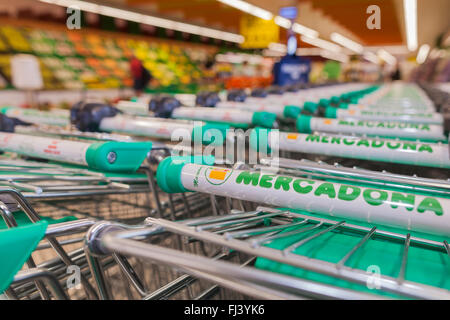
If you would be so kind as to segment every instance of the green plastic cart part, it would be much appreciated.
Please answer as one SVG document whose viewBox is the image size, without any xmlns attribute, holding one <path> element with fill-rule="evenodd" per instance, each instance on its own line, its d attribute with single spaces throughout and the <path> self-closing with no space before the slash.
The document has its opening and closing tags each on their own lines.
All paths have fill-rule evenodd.
<svg viewBox="0 0 450 320">
<path fill-rule="evenodd" d="M 1 263 L 0 274 L 0 293 L 4 292 L 9 286 L 18 272 L 29 258 L 31 254 L 45 235 L 48 223 L 45 220 L 32 224 L 0 231 L 0 259 Z"/>
<path fill-rule="evenodd" d="M 303 109 L 313 114 L 315 113 L 318 108 L 318 104 L 317 104 L 313 102 L 308 101 L 304 103 Z"/>
<path fill-rule="evenodd" d="M 347 100 L 352 98 L 354 95 L 355 94 L 351 91 L 350 91 L 346 93 L 345 92 L 346 98 Z"/>
<path fill-rule="evenodd" d="M 330 100 L 331 103 L 334 104 L 339 104 L 341 102 L 340 97 L 336 96 L 332 96 Z"/>
<path fill-rule="evenodd" d="M 192 141 L 199 142 L 205 145 L 209 145 L 210 144 L 220 146 L 218 145 L 223 145 L 227 132 L 230 128 L 229 124 L 208 122 L 203 125 L 199 126 L 194 126 L 192 134 Z M 220 133 L 220 135 L 217 135 L 217 129 Z"/>
<path fill-rule="evenodd" d="M 328 118 L 333 118 L 333 119 L 337 118 L 337 108 L 331 107 L 327 107 L 325 110 L 325 117 Z"/>
<path fill-rule="evenodd" d="M 300 115 L 297 119 L 296 128 L 297 126 L 297 131 L 301 133 L 311 133 L 311 122 L 312 116 L 304 115 Z"/>
<path fill-rule="evenodd" d="M 268 112 L 254 112 L 252 119 L 252 125 L 256 127 L 257 126 L 265 127 L 266 128 L 273 128 L 274 124 L 276 120 L 276 114 Z"/>
<path fill-rule="evenodd" d="M 18 226 L 20 227 L 28 225 L 33 223 L 24 211 L 17 211 L 13 213 L 14 219 Z M 47 222 L 49 225 L 52 224 L 67 222 L 76 220 L 79 219 L 74 216 L 66 216 L 62 218 L 58 219 L 54 219 L 49 217 L 41 216 L 40 217 L 41 220 Z M 3 219 L 0 219 L 0 231 L 3 230 L 8 229 L 8 227 Z"/>
<path fill-rule="evenodd" d="M 0 109 L 0 113 L 5 114 L 7 114 L 8 110 L 13 109 L 15 108 L 11 106 L 4 106 L 6 107 L 1 107 Z"/>
<path fill-rule="evenodd" d="M 292 105 L 288 105 L 284 107 L 283 116 L 286 118 L 291 118 L 296 119 L 299 115 L 301 111 L 301 108 L 297 106 Z"/>
<path fill-rule="evenodd" d="M 319 104 L 320 106 L 325 108 L 329 106 L 330 105 L 330 101 L 327 99 L 322 98 L 322 99 L 319 100 Z"/>
<path fill-rule="evenodd" d="M 188 192 L 191 191 L 187 189 L 182 185 L 181 178 L 181 172 L 185 164 L 190 163 L 194 163 L 208 165 L 214 165 L 214 156 L 195 156 L 179 157 L 171 156 L 166 158 L 158 165 L 156 177 L 158 186 L 164 191 L 168 193 L 173 193 Z"/>
<path fill-rule="evenodd" d="M 231 129 L 230 128 L 230 125 L 226 123 L 214 122 L 205 122 L 204 126 L 203 127 L 204 130 L 215 129 L 219 130 L 222 132 L 223 136 L 226 136 L 227 130 Z"/>
<path fill-rule="evenodd" d="M 225 122 L 226 121 L 222 122 L 216 122 L 224 125 L 228 125 L 229 127 L 236 128 L 245 129 L 249 128 L 250 124 L 246 123 L 229 122 Z"/>
<path fill-rule="evenodd" d="M 381 237 L 372 237 L 363 247 L 359 248 L 345 264 L 349 267 L 365 271 L 376 264 L 381 274 L 395 278 L 398 276 L 399 268 L 401 266 L 404 243 L 400 241 L 387 240 Z M 447 253 L 429 249 L 419 246 L 410 246 L 408 253 L 408 259 L 405 280 L 416 282 L 450 290 L 450 278 L 448 274 Z M 296 254 L 333 263 L 339 262 L 349 251 L 353 247 L 362 239 L 363 235 L 350 231 L 335 231 L 308 242 L 294 250 L 293 254 Z M 350 289 L 397 298 L 397 295 L 376 289 L 370 289 L 365 285 L 361 285 L 274 261 L 258 257 L 255 263 L 255 267 L 261 269 L 328 284 Z M 275 249 L 282 250 L 291 244 L 312 235 L 309 231 L 305 233 L 279 239 L 265 245 Z M 413 236 L 441 242 L 447 239 L 422 233 L 383 226 L 382 230 L 404 234 L 409 233 Z M 360 225 L 370 228 L 374 226 L 367 223 L 357 222 L 346 220 L 346 222 Z M 307 215 L 313 215 L 299 210 L 287 210 Z M 303 227 L 291 227 L 282 232 L 287 232 Z M 337 218 L 326 216 L 327 219 L 338 221 Z M 326 228 L 325 226 L 317 231 L 318 232 Z M 315 216 L 323 217 L 325 216 L 313 214 Z"/>
<path fill-rule="evenodd" d="M 350 98 L 352 96 L 348 93 L 344 93 L 340 95 L 341 100 L 346 100 Z"/>
<path fill-rule="evenodd" d="M 134 172 L 141 166 L 152 146 L 152 142 L 119 142 L 111 141 L 109 142 L 104 142 L 94 143 L 87 149 L 86 156 L 86 161 L 89 167 L 93 169 L 102 171 L 125 172 Z"/>
<path fill-rule="evenodd" d="M 270 133 L 271 129 L 257 127 L 253 129 L 252 130 L 249 137 L 249 142 L 250 148 L 257 151 L 258 152 L 262 152 L 261 148 L 265 148 L 264 152 L 268 154 L 272 152 L 268 142 L 269 131 Z"/>
</svg>

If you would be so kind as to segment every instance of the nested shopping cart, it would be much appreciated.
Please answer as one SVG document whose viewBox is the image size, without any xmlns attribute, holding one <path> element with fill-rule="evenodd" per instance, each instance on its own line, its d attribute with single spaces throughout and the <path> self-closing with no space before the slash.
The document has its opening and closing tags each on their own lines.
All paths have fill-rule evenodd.
<svg viewBox="0 0 450 320">
<path fill-rule="evenodd" d="M 72 235 L 83 232 L 96 221 L 92 219 L 78 219 L 72 216 L 65 216 L 60 218 L 44 217 L 39 215 L 23 195 L 15 189 L 5 187 L 0 189 L 0 247 L 2 263 L 2 269 L 0 273 L 0 292 L 5 291 L 8 298 L 17 299 L 24 297 L 32 298 L 37 297 L 44 299 L 56 298 L 64 299 L 68 296 L 58 279 L 58 275 L 52 271 L 52 266 L 63 270 L 62 276 L 65 277 L 65 269 L 69 267 L 80 267 L 76 257 L 70 249 L 71 245 L 81 242 L 79 237 L 74 239 Z M 85 274 L 80 273 L 78 279 L 84 295 L 90 298 L 96 298 L 96 293 Z M 51 250 L 53 259 L 51 268 L 47 263 L 39 261 L 48 256 L 48 252 L 41 254 L 45 250 Z M 28 270 L 19 271 L 25 262 Z M 69 239 L 63 239 L 69 235 Z"/>
<path fill-rule="evenodd" d="M 442 147 L 438 157 L 428 157 L 430 164 L 411 156 L 410 167 L 393 166 L 393 173 L 378 171 L 365 169 L 365 162 L 345 161 L 345 165 L 303 160 L 270 158 L 261 160 L 259 165 L 211 166 L 194 157 L 166 157 L 165 151 L 156 155 L 158 166 L 156 178 L 160 189 L 169 194 L 168 206 L 172 208 L 171 194 L 178 197 L 182 213 L 189 210 L 192 214 L 182 215 L 171 209 L 169 215 L 155 213 L 130 219 L 96 216 L 102 220 L 94 224 L 86 234 L 80 232 L 77 239 L 62 239 L 61 244 L 67 246 L 77 243 L 77 254 L 97 297 L 102 299 L 125 298 L 160 299 L 189 298 L 193 299 L 246 297 L 272 299 L 326 298 L 355 299 L 403 298 L 428 299 L 449 299 L 449 219 L 450 185 L 444 159 L 446 148 Z M 1 180 L 21 188 L 25 195 L 31 190 L 35 193 L 57 194 L 51 199 L 60 200 L 63 186 L 74 195 L 81 191 L 65 182 L 53 189 L 38 181 L 17 176 Z M 115 174 L 91 183 L 117 191 L 121 183 L 139 189 L 139 180 Z M 155 190 L 153 167 L 148 166 L 150 190 Z M 376 160 L 389 164 L 382 169 L 389 169 L 392 159 L 371 159 L 373 153 L 362 160 Z M 23 297 L 24 293 L 13 285 L 11 296 Z M 365 139 L 364 144 L 350 140 L 346 141 L 364 147 L 373 143 Z M 322 160 L 333 161 L 338 154 L 329 153 Z M 296 140 L 299 136 L 288 132 L 286 140 Z M 202 215 L 198 206 L 202 200 L 206 205 Z M 319 142 L 328 143 L 333 138 L 319 138 Z M 352 163 L 361 163 L 363 168 L 348 166 Z M 71 133 L 76 141 L 83 136 Z M 80 234 L 85 242 L 80 250 Z M 40 292 L 38 287 L 33 293 L 34 297 Z M 415 148 L 409 144 L 405 151 Z M 420 172 L 420 178 L 411 173 Z M 115 203 L 108 211 L 118 207 Z M 99 211 L 91 207 L 88 212 Z M 187 199 L 193 199 L 191 207 Z"/>
<path fill-rule="evenodd" d="M 8 270 L 9 279 L 1 282 L 1 291 L 5 290 L 6 296 L 10 299 L 42 299 L 54 298 L 97 299 L 97 294 L 91 288 L 95 283 L 88 267 L 92 262 L 86 258 L 83 240 L 86 228 L 94 224 L 95 219 L 91 218 L 76 219 L 72 217 L 67 217 L 56 219 L 39 216 L 28 201 L 17 190 L 4 188 L 0 190 L 0 195 L 7 205 L 0 205 L 0 211 L 5 221 L 4 228 L 9 227 L 8 233 L 14 236 L 4 241 L 4 229 L 0 228 L 0 253 L 2 257 L 13 259 L 18 248 L 24 251 L 19 259 L 11 260 L 15 263 L 10 270 L 4 268 L 0 274 L 3 278 Z M 120 267 L 125 266 L 139 270 L 145 279 L 165 293 L 164 284 L 174 281 L 180 283 L 180 290 L 187 287 L 187 292 L 184 297 L 193 297 L 195 290 L 212 289 L 211 293 L 205 293 L 205 297 L 218 293 L 217 287 L 211 288 L 195 278 L 182 277 L 178 279 L 176 273 L 165 270 L 157 266 L 125 260 L 120 254 L 97 260 L 96 266 L 105 274 L 108 281 L 108 285 L 114 292 L 113 297 L 118 299 L 131 298 L 136 298 L 130 290 L 127 280 L 127 274 L 122 271 Z M 77 266 L 86 282 L 82 282 L 80 287 L 70 287 L 68 269 Z M 177 237 L 159 237 L 158 241 L 178 247 L 181 242 Z M 29 270 L 20 271 L 15 277 L 11 278 L 26 260 Z M 231 291 L 227 297 L 240 297 Z M 206 251 L 202 245 L 196 249 L 200 252 Z M 14 241 L 16 248 L 12 247 L 10 241 Z M 29 257 L 34 248 L 33 257 Z M 61 238 L 50 240 L 57 236 Z M 39 242 L 45 237 L 45 241 Z M 53 250 L 57 252 L 56 257 Z"/>
<path fill-rule="evenodd" d="M 239 164 L 231 168 L 191 164 L 184 170 L 185 163 L 167 159 L 173 166 L 171 170 L 163 166 L 158 169 L 158 183 L 167 191 L 191 190 L 197 188 L 214 196 L 229 198 L 230 211 L 222 210 L 216 215 L 178 221 L 148 217 L 143 224 L 131 226 L 99 221 L 88 233 L 87 240 L 91 271 L 94 275 L 101 298 L 111 298 L 108 282 L 97 266 L 96 260 L 107 256 L 120 254 L 127 258 L 151 262 L 179 272 L 179 277 L 159 289 L 152 287 L 152 283 L 143 281 L 139 273 L 125 262 L 120 264 L 133 290 L 143 299 L 174 298 L 194 276 L 212 284 L 198 298 L 224 288 L 240 293 L 247 297 L 270 299 L 330 298 L 335 299 L 450 299 L 448 212 L 450 197 L 450 184 L 447 180 L 427 179 L 355 168 L 349 168 L 302 160 L 278 159 L 275 167 L 272 159 L 263 160 L 261 165 L 250 168 Z M 279 195 L 298 180 L 296 187 L 299 195 L 307 194 L 309 181 L 315 181 L 326 198 L 313 202 L 300 198 L 307 208 L 301 208 Z M 407 194 L 412 194 L 416 200 L 435 199 L 441 204 L 443 212 L 435 211 L 437 217 L 430 219 L 430 211 L 421 211 L 429 219 L 419 221 L 404 213 L 414 210 Z M 384 221 L 378 221 L 376 208 L 370 216 L 370 204 L 375 208 L 380 205 L 391 214 L 400 207 L 400 214 L 409 217 L 406 221 L 396 221 L 395 217 L 384 217 Z M 182 238 L 182 243 L 176 245 L 155 241 L 160 237 L 169 235 Z M 380 195 L 388 194 L 390 200 L 382 204 L 364 190 L 380 190 Z M 329 201 L 333 190 L 343 191 L 339 196 L 347 202 L 344 206 Z M 170 172 L 172 176 L 178 174 L 179 180 L 164 185 L 162 172 Z M 268 188 L 271 180 L 280 182 L 278 190 L 257 190 L 262 180 L 263 188 Z M 351 203 L 360 195 L 356 190 L 361 190 L 366 202 Z M 234 181 L 244 172 L 241 186 Z M 194 251 L 199 246 L 210 249 L 206 252 Z M 252 178 L 267 175 L 256 183 Z M 342 215 L 342 210 L 348 211 L 347 216 Z"/>
<path fill-rule="evenodd" d="M 155 183 L 154 172 L 157 165 L 165 156 L 191 148 L 177 145 L 169 145 L 159 142 L 147 142 L 147 130 L 141 137 L 112 134 L 76 131 L 68 128 L 60 128 L 54 125 L 54 121 L 70 116 L 68 111 L 48 112 L 41 111 L 33 114 L 23 114 L 23 110 L 9 107 L 4 113 L 13 116 L 18 116 L 25 121 L 34 122 L 33 126 L 24 126 L 15 120 L 2 117 L 7 122 L 12 120 L 15 133 L 0 133 L 1 139 L 0 149 L 17 153 L 24 156 L 90 167 L 93 173 L 115 183 L 95 182 L 95 178 L 65 178 L 63 183 L 57 178 L 59 187 L 55 186 L 45 188 L 46 191 L 31 195 L 43 211 L 53 212 L 57 209 L 64 210 L 70 215 L 72 211 L 84 214 L 92 214 L 96 212 L 97 217 L 107 213 L 107 219 L 120 219 L 144 217 L 154 213 L 160 217 L 168 213 L 173 220 L 177 215 L 185 213 L 190 215 L 197 214 L 208 207 L 209 198 L 199 194 L 186 195 L 180 194 L 175 196 L 161 192 Z M 155 133 L 152 137 L 168 136 L 167 129 L 163 120 L 149 123 L 144 127 Z M 197 135 L 198 128 L 203 134 L 204 124 L 194 127 L 195 124 L 182 122 L 182 124 L 190 128 L 190 133 Z M 67 181 L 76 180 L 80 184 L 86 184 L 89 179 L 99 185 L 81 186 L 69 186 Z M 139 191 L 135 188 L 129 188 L 128 184 L 144 184 L 148 182 L 148 189 Z"/>
<path fill-rule="evenodd" d="M 95 187 L 100 194 L 96 194 L 92 186 L 84 188 L 80 186 L 77 194 L 73 193 L 73 197 L 86 197 L 111 193 L 123 194 L 125 200 L 127 191 L 137 195 L 135 189 L 126 187 L 128 183 L 148 184 L 147 192 L 151 193 L 152 202 L 147 205 L 156 210 L 156 214 L 161 215 L 167 210 L 167 204 L 173 216 L 175 209 L 189 211 L 191 206 L 196 207 L 196 203 L 204 205 L 204 201 L 196 201 L 197 195 L 193 196 L 190 205 L 184 194 L 174 198 L 170 195 L 164 195 L 162 200 L 154 178 L 154 171 L 157 165 L 164 157 L 173 153 L 183 151 L 183 147 L 167 145 L 159 142 L 149 142 L 145 140 L 123 135 L 83 132 L 39 126 L 27 127 L 19 126 L 15 128 L 18 133 L 0 133 L 2 141 L 0 149 L 16 153 L 26 157 L 64 163 L 66 167 L 74 172 L 86 173 L 85 167 L 89 168 L 92 175 L 101 176 L 115 182 L 114 186 L 119 186 L 123 182 L 123 188 L 108 189 L 103 185 L 104 190 L 99 191 L 100 186 Z M 58 197 L 55 187 L 54 192 L 48 196 L 54 199 L 65 196 L 63 191 Z M 145 197 L 140 196 L 138 207 L 141 206 Z M 75 178 L 79 183 L 83 183 L 81 178 Z M 34 197 L 44 198 L 43 194 Z M 69 191 L 71 187 L 67 187 L 64 191 Z M 71 179 L 66 176 L 66 182 Z M 90 188 L 89 192 L 82 193 Z M 85 182 L 90 179 L 84 178 Z M 114 207 L 120 208 L 118 204 Z"/>
<path fill-rule="evenodd" d="M 152 161 L 157 162 L 168 152 L 166 146 L 160 145 L 153 148 L 147 165 L 132 166 L 130 171 L 128 163 L 119 162 L 128 170 L 99 171 L 98 162 L 83 164 L 73 160 L 70 155 L 77 159 L 75 152 L 79 146 L 105 146 L 108 142 L 91 137 L 72 134 L 71 141 L 48 137 L 49 131 L 44 138 L 29 135 L 3 134 L 3 150 L 19 153 L 7 153 L 0 158 L 0 199 L 5 205 L 4 228 L 18 227 L 43 220 L 47 222 L 75 221 L 86 217 L 131 223 L 139 221 L 149 216 L 169 217 L 173 219 L 196 214 L 209 207 L 210 199 L 201 194 L 166 196 L 156 186 L 153 175 Z M 45 243 L 38 246 L 38 250 L 28 262 L 29 267 L 45 268 L 49 265 L 57 274 L 57 279 L 62 281 L 68 277 L 65 271 L 69 266 L 75 265 L 84 268 L 84 279 L 89 276 L 82 246 L 84 234 L 80 233 L 68 238 L 63 237 L 60 243 Z M 9 289 L 8 297 L 49 298 L 48 293 L 42 294 L 46 289 L 40 283 L 36 288 L 27 283 L 26 290 Z M 95 294 L 86 279 L 84 295 L 77 292 L 77 298 L 96 298 Z M 113 148 L 102 153 L 99 159 L 106 157 L 113 151 L 118 159 L 125 154 L 121 151 L 128 151 L 127 148 Z M 29 144 L 29 140 L 41 143 L 42 151 L 37 144 L 28 149 L 22 146 Z M 103 265 L 110 273 L 109 265 L 107 260 Z M 45 155 L 47 149 L 56 153 Z M 72 256 L 76 263 L 68 260 Z M 114 144 L 114 146 L 123 146 L 123 144 Z M 66 289 L 64 281 L 61 286 Z M 60 261 L 62 253 L 64 259 Z M 58 163 L 54 160 L 64 161 Z"/>
<path fill-rule="evenodd" d="M 0 228 L 0 254 L 2 258 L 2 269 L 0 275 L 0 298 L 15 299 L 39 297 L 43 299 L 67 299 L 69 295 L 60 281 L 60 275 L 65 273 L 64 267 L 78 267 L 78 258 L 64 250 L 58 238 L 64 236 L 85 231 L 95 221 L 86 219 L 64 222 L 35 219 L 37 216 L 29 216 L 36 221 L 26 223 L 22 220 L 20 226 L 15 224 L 19 222 L 11 217 L 6 220 L 8 224 L 9 229 Z M 36 265 L 32 255 L 42 250 L 43 244 L 50 244 L 57 254 L 57 258 L 51 263 Z M 85 275 L 79 275 L 79 286 L 87 297 L 95 298 L 96 294 Z M 8 213 L 2 203 L 1 208 L 2 214 Z M 29 268 L 20 270 L 24 262 Z"/>
<path fill-rule="evenodd" d="M 160 216 L 150 193 L 151 189 L 146 172 L 132 174 L 102 173 L 82 168 L 53 163 L 46 163 L 12 158 L 5 155 L 0 158 L 0 200 L 5 205 L 1 208 L 2 216 L 1 223 L 2 229 L 25 225 L 42 220 L 46 223 L 53 223 L 101 220 L 107 220 L 125 223 L 135 223 L 151 216 Z M 70 233 L 70 237 L 64 233 L 57 243 L 39 243 L 32 259 L 27 262 L 28 268 L 38 268 L 47 270 L 46 275 L 56 277 L 64 291 L 67 292 L 67 268 L 72 265 L 79 266 L 86 278 L 91 277 L 88 268 L 83 248 L 84 228 Z M 161 198 L 162 217 L 173 219 L 201 215 L 203 211 L 210 207 L 210 198 L 200 194 L 193 194 L 188 196 L 173 195 L 169 198 Z M 9 298 L 30 299 L 49 298 L 48 293 L 44 295 L 40 294 L 42 287 L 35 287 L 32 282 L 28 281 L 10 289 L 7 293 Z M 121 274 L 111 258 L 102 261 L 102 269 L 113 277 L 120 279 Z M 71 290 L 69 297 L 79 299 L 96 299 L 92 289 L 88 292 L 81 290 Z M 117 297 L 127 298 L 126 288 L 122 286 L 122 290 Z M 149 278 L 154 273 L 150 270 L 144 270 Z M 65 253 L 65 261 L 58 256 Z M 58 251 L 55 252 L 54 245 L 59 245 Z M 5 255 L 12 254 L 8 251 Z"/>
<path fill-rule="evenodd" d="M 448 299 L 448 243 L 389 231 L 382 228 L 366 227 L 332 219 L 325 219 L 289 210 L 258 207 L 255 211 L 234 213 L 224 216 L 203 218 L 192 221 L 173 222 L 162 219 L 147 218 L 147 227 L 136 228 L 113 226 L 97 225 L 97 230 L 104 230 L 100 236 L 91 238 L 94 244 L 92 250 L 99 254 L 117 253 L 169 266 L 191 276 L 181 275 L 176 283 L 168 283 L 165 287 L 169 293 L 180 287 L 179 281 L 194 276 L 242 293 L 250 297 L 273 299 L 325 298 L 340 299 L 412 298 L 427 299 Z M 190 244 L 210 244 L 228 255 L 239 253 L 246 255 L 247 259 L 232 262 L 222 259 L 218 259 L 217 255 L 204 256 L 191 254 L 185 250 L 175 250 L 169 247 L 146 242 L 137 239 L 151 238 L 165 233 L 181 236 Z M 133 270 L 128 268 L 129 281 L 141 292 L 144 298 L 150 299 L 156 296 L 156 292 L 148 292 Z M 103 280 L 96 279 L 100 287 Z"/>
</svg>

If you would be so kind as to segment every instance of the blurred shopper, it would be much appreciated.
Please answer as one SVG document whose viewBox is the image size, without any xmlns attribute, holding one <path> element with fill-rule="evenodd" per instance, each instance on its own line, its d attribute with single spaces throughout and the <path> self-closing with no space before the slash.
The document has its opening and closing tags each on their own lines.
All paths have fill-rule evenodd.
<svg viewBox="0 0 450 320">
<path fill-rule="evenodd" d="M 132 56 L 130 60 L 130 68 L 133 80 L 133 88 L 135 91 L 135 95 L 139 97 L 142 93 L 147 87 L 152 77 L 151 73 L 144 67 L 142 63 L 137 57 L 133 56 Z"/>
<path fill-rule="evenodd" d="M 401 80 L 401 74 L 399 64 L 397 63 L 394 71 L 391 75 L 391 79 L 392 81 Z"/>
</svg>

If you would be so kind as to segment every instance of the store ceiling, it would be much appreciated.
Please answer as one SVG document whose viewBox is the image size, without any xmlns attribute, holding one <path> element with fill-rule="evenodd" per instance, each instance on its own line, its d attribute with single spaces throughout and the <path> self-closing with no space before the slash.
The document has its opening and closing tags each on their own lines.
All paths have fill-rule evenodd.
<svg viewBox="0 0 450 320">
<path fill-rule="evenodd" d="M 277 15 L 280 8 L 286 6 L 297 6 L 299 11 L 298 22 L 319 32 L 321 38 L 328 39 L 331 32 L 336 31 L 367 46 L 406 45 L 403 9 L 403 0 L 245 0 Z M 234 32 L 239 32 L 239 22 L 243 12 L 214 0 L 109 0 L 113 2 L 138 10 L 142 10 L 199 24 Z M 418 0 L 419 45 L 425 43 L 432 44 L 439 34 L 450 28 L 448 16 L 450 9 L 450 0 Z M 366 26 L 366 21 L 369 16 L 366 12 L 367 7 L 371 5 L 378 5 L 381 10 L 381 30 L 369 30 Z"/>
<path fill-rule="evenodd" d="M 403 0 L 245 0 L 276 15 L 281 7 L 290 6 L 296 6 L 298 10 L 297 22 L 318 32 L 321 39 L 330 40 L 329 37 L 332 32 L 337 32 L 346 37 L 371 48 L 389 46 L 391 54 L 409 54 L 406 48 L 405 25 L 403 11 Z M 241 18 L 244 13 L 234 8 L 215 0 L 85 0 L 103 4 L 168 18 L 235 33 L 239 33 L 239 27 Z M 419 46 L 427 42 L 433 48 L 439 35 L 450 31 L 450 0 L 418 0 L 418 42 Z M 33 9 L 37 9 L 39 3 L 47 11 L 50 5 L 36 0 L 15 0 L 12 7 L 10 0 L 0 0 L 0 8 L 7 12 L 20 7 L 28 8 L 33 3 Z M 381 30 L 369 30 L 366 26 L 366 21 L 369 16 L 366 12 L 367 7 L 374 4 L 379 6 L 381 11 Z M 281 32 L 280 42 L 285 42 L 286 32 Z M 312 46 L 301 42 L 299 47 L 310 47 Z"/>
<path fill-rule="evenodd" d="M 243 13 L 236 9 L 225 5 L 215 0 L 130 0 L 123 0 L 127 6 L 138 9 L 148 10 L 169 17 L 185 20 L 192 23 L 196 23 L 233 32 L 239 32 L 239 26 L 240 18 Z"/>
<path fill-rule="evenodd" d="M 298 22 L 314 29 L 332 30 L 345 28 L 346 33 L 368 45 L 402 44 L 403 40 L 400 27 L 401 23 L 396 12 L 394 0 L 301 0 L 297 1 L 287 0 L 247 0 L 251 3 L 277 14 L 280 7 L 295 5 L 299 7 L 299 15 Z M 163 15 L 224 29 L 235 32 L 239 32 L 239 22 L 242 12 L 214 0 L 124 0 L 127 6 L 137 9 L 149 10 Z M 366 28 L 366 20 L 368 16 L 365 9 L 372 4 L 378 5 L 382 13 L 382 30 L 370 30 Z M 311 11 L 316 11 L 314 15 L 320 15 L 320 19 L 308 19 L 311 15 Z"/>
<path fill-rule="evenodd" d="M 401 44 L 403 41 L 400 29 L 401 23 L 398 18 L 395 7 L 394 0 L 384 0 L 380 1 L 368 0 L 312 0 L 313 8 L 321 10 L 328 16 L 346 28 L 354 33 L 367 45 Z M 379 5 L 381 14 L 381 29 L 375 29 L 371 30 L 366 27 L 366 21 L 370 15 L 366 13 L 366 9 L 371 5 Z"/>
</svg>

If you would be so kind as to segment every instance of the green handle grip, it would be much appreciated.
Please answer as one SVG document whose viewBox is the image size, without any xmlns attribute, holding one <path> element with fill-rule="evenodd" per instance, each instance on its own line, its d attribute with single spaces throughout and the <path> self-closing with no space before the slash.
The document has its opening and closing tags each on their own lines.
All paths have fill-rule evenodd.
<svg viewBox="0 0 450 320">
<path fill-rule="evenodd" d="M 301 111 L 301 108 L 297 106 L 290 105 L 286 105 L 288 106 L 285 106 L 283 112 L 283 116 L 286 118 L 291 118 L 296 119 L 299 115 Z"/>
<path fill-rule="evenodd" d="M 308 112 L 312 114 L 314 114 L 317 110 L 319 106 L 318 104 L 310 101 L 308 101 L 304 103 L 303 109 Z"/>
<path fill-rule="evenodd" d="M 252 130 L 249 137 L 249 142 L 250 148 L 257 151 L 258 152 L 263 151 L 261 148 L 266 149 L 264 150 L 267 154 L 271 152 L 271 149 L 268 142 L 268 138 L 270 130 L 271 129 L 257 127 L 253 129 Z"/>
<path fill-rule="evenodd" d="M 254 112 L 252 119 L 252 125 L 257 126 L 259 126 L 267 128 L 271 128 L 273 127 L 277 117 L 276 114 L 268 112 Z"/>
<path fill-rule="evenodd" d="M 203 125 L 194 127 L 192 133 L 192 141 L 199 142 L 205 145 L 211 144 L 216 146 L 220 146 L 224 143 L 228 128 L 230 130 L 230 125 L 223 123 L 212 122 L 208 122 Z M 215 135 L 215 131 L 218 130 L 221 135 Z"/>
<path fill-rule="evenodd" d="M 297 119 L 296 128 L 297 126 L 297 131 L 301 133 L 311 133 L 311 121 L 312 117 L 307 115 L 300 115 Z"/>
<path fill-rule="evenodd" d="M 333 118 L 333 119 L 337 118 L 337 108 L 333 107 L 330 106 L 325 109 L 325 117 L 328 118 Z"/>
<path fill-rule="evenodd" d="M 96 170 L 103 171 L 126 172 L 134 172 L 139 168 L 152 147 L 152 142 L 119 142 L 111 141 L 109 142 L 104 142 L 94 143 L 87 149 L 86 156 L 86 161 L 89 167 Z"/>
<path fill-rule="evenodd" d="M 181 172 L 185 164 L 190 163 L 196 163 L 210 165 L 214 164 L 214 156 L 193 156 L 181 157 L 171 156 L 164 159 L 158 166 L 156 176 L 158 186 L 165 192 L 170 193 L 175 193 L 186 192 L 191 191 L 183 187 L 181 180 Z"/>
</svg>

